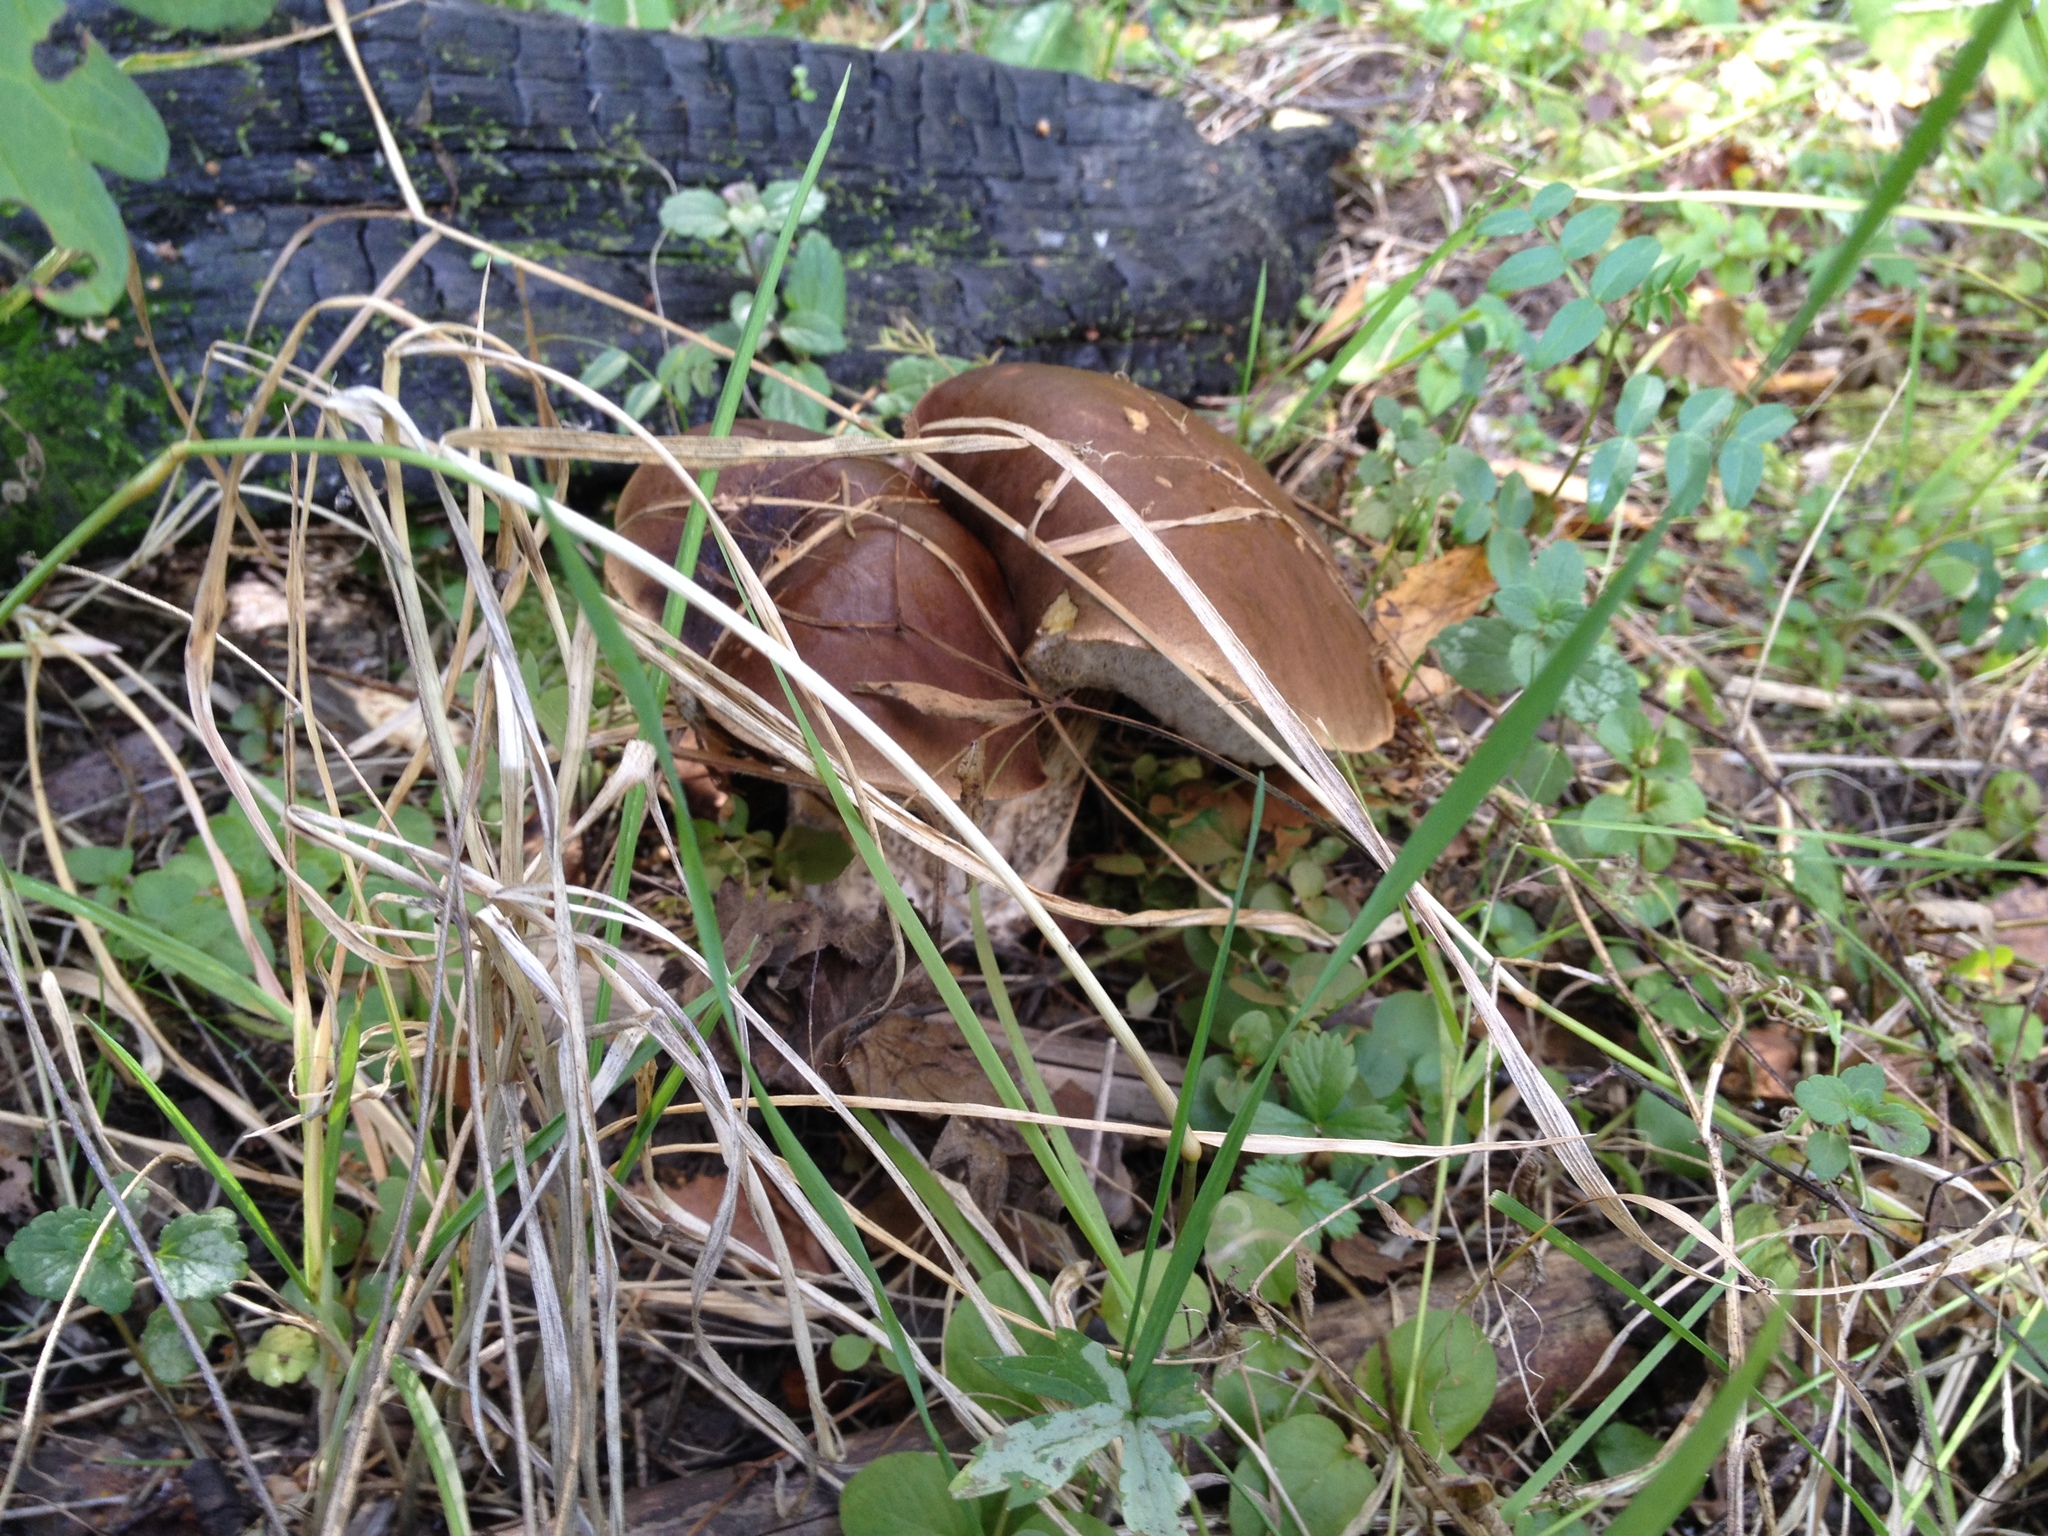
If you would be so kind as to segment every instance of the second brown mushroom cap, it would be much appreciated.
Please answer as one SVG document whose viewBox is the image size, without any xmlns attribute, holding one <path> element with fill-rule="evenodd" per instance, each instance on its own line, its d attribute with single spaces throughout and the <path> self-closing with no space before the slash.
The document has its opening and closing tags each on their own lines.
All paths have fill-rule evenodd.
<svg viewBox="0 0 2048 1536">
<path fill-rule="evenodd" d="M 913 411 L 907 430 L 925 436 L 955 420 L 1017 423 L 1064 442 L 1157 534 L 1323 747 L 1344 752 L 1368 751 L 1389 739 L 1393 723 L 1374 640 L 1322 540 L 1260 463 L 1188 408 L 1119 378 L 1051 365 L 1012 363 L 971 370 L 932 388 Z M 996 553 L 1018 614 L 1034 631 L 1023 657 L 1027 671 L 1052 690 L 1106 689 L 1134 700 L 1170 729 L 1226 757 L 1255 763 L 1273 760 L 1182 669 L 1191 669 L 1261 719 L 1217 638 L 1098 497 L 1035 446 L 1010 452 L 934 456 L 945 469 L 1037 537 L 1035 548 L 949 486 L 939 496 Z M 1105 596 L 1159 637 L 1156 650 L 1104 601 Z"/>
</svg>

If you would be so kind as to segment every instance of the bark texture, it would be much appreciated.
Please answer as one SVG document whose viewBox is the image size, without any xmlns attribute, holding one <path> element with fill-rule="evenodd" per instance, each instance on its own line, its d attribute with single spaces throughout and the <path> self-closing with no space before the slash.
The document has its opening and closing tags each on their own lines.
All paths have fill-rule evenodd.
<svg viewBox="0 0 2048 1536">
<path fill-rule="evenodd" d="M 650 264 L 668 190 L 798 175 L 824 123 L 842 72 L 852 83 L 821 183 L 831 201 L 822 225 L 848 260 L 851 351 L 826 363 L 836 380 L 858 386 L 877 380 L 889 357 L 872 349 L 882 327 L 909 318 L 957 355 L 991 353 L 1119 371 L 1175 396 L 1233 388 L 1261 264 L 1269 268 L 1270 316 L 1289 314 L 1333 221 L 1329 169 L 1353 138 L 1343 127 L 1248 133 L 1218 147 L 1201 140 L 1177 103 L 1128 87 L 962 55 L 870 52 L 776 38 L 703 38 L 587 26 L 565 17 L 448 0 L 425 0 L 358 23 L 358 44 L 423 200 L 438 213 L 636 304 L 659 300 L 669 317 L 700 326 L 724 317 L 742 282 L 728 253 L 670 238 Z M 317 300 L 370 291 L 414 240 L 345 56 L 331 37 L 226 64 L 139 77 L 169 126 L 173 166 L 162 182 L 118 187 L 146 276 L 159 276 L 157 331 L 173 360 L 191 369 L 216 338 L 274 337 Z M 652 361 L 662 341 L 611 310 L 500 271 L 486 288 L 467 248 L 442 242 L 395 291 L 421 317 L 474 320 L 481 300 L 493 330 L 572 365 L 615 342 Z M 163 35 L 99 0 L 72 12 L 119 53 L 165 44 Z M 287 0 L 270 26 L 278 32 L 326 19 L 314 0 Z M 365 378 L 375 346 L 359 342 L 342 379 Z M 300 242 L 261 307 L 254 304 L 280 253 Z M 816 99 L 792 89 L 801 65 Z"/>
</svg>

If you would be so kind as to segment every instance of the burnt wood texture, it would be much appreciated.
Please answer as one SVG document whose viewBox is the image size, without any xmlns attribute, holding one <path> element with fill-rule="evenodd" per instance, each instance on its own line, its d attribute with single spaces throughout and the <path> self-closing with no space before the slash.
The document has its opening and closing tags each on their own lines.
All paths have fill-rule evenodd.
<svg viewBox="0 0 2048 1536">
<path fill-rule="evenodd" d="M 847 101 L 819 184 L 831 200 L 821 224 L 848 262 L 850 352 L 824 362 L 839 384 L 872 384 L 890 359 L 873 347 L 882 327 L 914 320 L 951 353 L 1036 359 L 1117 372 L 1179 397 L 1233 389 L 1262 262 L 1269 269 L 1269 319 L 1290 314 L 1332 224 L 1331 168 L 1354 138 L 1342 127 L 1249 132 L 1219 146 L 1201 140 L 1179 104 L 1131 87 L 945 53 L 875 53 L 772 37 L 719 39 L 602 28 L 557 15 L 431 0 L 357 22 L 358 45 L 422 198 L 435 213 L 634 303 L 659 301 L 668 317 L 700 327 L 722 318 L 743 286 L 730 252 L 669 237 L 656 255 L 659 206 L 670 190 L 798 175 L 824 125 L 841 73 L 852 72 Z M 330 37 L 223 64 L 139 76 L 170 128 L 171 170 L 161 182 L 117 187 L 145 275 L 162 279 L 152 304 L 158 336 L 175 364 L 192 370 L 209 342 L 251 334 L 252 305 L 281 251 L 305 235 L 253 322 L 256 340 L 274 339 L 314 301 L 370 291 L 416 237 L 377 152 L 374 128 L 339 45 Z M 574 369 L 599 345 L 620 344 L 650 362 L 666 345 L 651 329 L 539 280 L 520 287 L 501 268 L 489 282 L 487 322 L 506 339 Z M 424 318 L 475 320 L 485 281 L 468 248 L 443 241 L 394 292 Z M 71 13 L 121 54 L 168 40 L 101 0 Z M 317 2 L 286 0 L 270 30 L 323 23 Z M 358 343 L 341 379 L 367 378 L 375 347 Z"/>
</svg>

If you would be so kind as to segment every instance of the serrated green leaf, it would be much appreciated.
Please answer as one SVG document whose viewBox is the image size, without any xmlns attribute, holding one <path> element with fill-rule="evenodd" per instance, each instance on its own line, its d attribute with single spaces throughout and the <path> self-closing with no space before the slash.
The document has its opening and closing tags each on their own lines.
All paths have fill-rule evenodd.
<svg viewBox="0 0 2048 1536">
<path fill-rule="evenodd" d="M 127 1311 L 133 1300 L 135 1266 L 125 1233 L 117 1217 L 95 1246 L 94 1236 L 112 1207 L 103 1193 L 90 1209 L 75 1206 L 39 1214 L 9 1241 L 5 1257 L 18 1283 L 30 1294 L 55 1301 L 65 1296 L 83 1264 L 86 1270 L 79 1292 L 89 1304 L 115 1316 Z"/>
<path fill-rule="evenodd" d="M 781 340 L 793 350 L 812 356 L 831 355 L 847 350 L 847 339 L 837 323 L 826 317 L 808 310 L 792 309 L 778 324 L 777 332 Z"/>
<path fill-rule="evenodd" d="M 179 1300 L 200 1301 L 219 1297 L 247 1274 L 247 1249 L 237 1234 L 236 1219 L 232 1210 L 224 1207 L 178 1216 L 167 1224 L 159 1240 L 157 1258 L 170 1294 Z"/>
<path fill-rule="evenodd" d="M 1661 246 L 1653 236 L 1639 236 L 1625 242 L 1606 255 L 1597 266 L 1588 284 L 1590 296 L 1601 303 L 1615 302 L 1635 291 L 1648 277 L 1661 256 Z"/>
<path fill-rule="evenodd" d="M 793 249 L 781 293 L 794 321 L 798 312 L 807 312 L 815 323 L 823 321 L 834 334 L 842 330 L 846 319 L 847 286 L 843 260 L 831 241 L 821 232 L 814 230 L 807 232 Z M 842 337 L 838 348 L 809 348 L 814 351 L 840 350 L 846 345 Z"/>
<path fill-rule="evenodd" d="M 1555 246 L 1544 244 L 1512 253 L 1497 266 L 1487 282 L 1489 291 L 1500 293 L 1520 291 L 1556 280 L 1563 275 L 1566 265 L 1562 254 Z"/>
<path fill-rule="evenodd" d="M 823 404 L 795 390 L 778 379 L 768 378 L 761 385 L 762 415 L 768 419 L 788 422 L 822 432 L 826 424 L 827 414 Z M 799 379 L 821 395 L 830 396 L 830 381 L 821 367 L 811 362 L 779 364 L 780 371 Z"/>
<path fill-rule="evenodd" d="M 801 182 L 794 179 L 777 179 L 765 184 L 761 194 L 761 206 L 769 216 L 770 225 L 781 226 L 794 205 Z M 798 226 L 814 224 L 828 207 L 828 196 L 814 185 L 807 194 L 797 218 Z"/>
<path fill-rule="evenodd" d="M 278 1388 L 302 1380 L 317 1358 L 317 1340 L 311 1332 L 293 1325 L 276 1325 L 266 1330 L 250 1352 L 245 1362 L 250 1375 L 265 1385 Z"/>
<path fill-rule="evenodd" d="M 124 292 L 131 259 L 119 209 L 94 166 L 137 180 L 156 180 L 165 172 L 169 145 L 163 123 L 142 90 L 88 34 L 80 63 L 61 79 L 47 80 L 35 65 L 34 52 L 63 10 L 62 0 L 0 0 L 0 201 L 24 204 L 42 220 L 54 245 L 79 250 L 92 259 L 93 271 L 86 279 L 43 295 L 44 303 L 63 314 L 81 316 L 105 313 Z"/>
<path fill-rule="evenodd" d="M 1338 1108 L 1358 1074 L 1355 1059 L 1349 1044 L 1331 1033 L 1300 1033 L 1288 1043 L 1282 1064 L 1289 1086 L 1289 1107 L 1312 1122 L 1320 1121 Z"/>
</svg>

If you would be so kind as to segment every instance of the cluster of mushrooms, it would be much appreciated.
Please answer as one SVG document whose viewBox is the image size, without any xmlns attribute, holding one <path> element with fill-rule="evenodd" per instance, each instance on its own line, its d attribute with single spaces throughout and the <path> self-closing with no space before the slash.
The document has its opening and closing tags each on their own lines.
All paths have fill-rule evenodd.
<svg viewBox="0 0 2048 1536">
<path fill-rule="evenodd" d="M 924 441 L 1008 430 L 1071 449 L 1064 464 L 1040 448 L 928 454 L 938 476 L 868 457 L 757 459 L 721 471 L 712 504 L 773 599 L 799 655 L 889 732 L 943 788 L 1004 827 L 1013 865 L 1041 890 L 1056 880 L 1082 781 L 1074 730 L 1050 718 L 1058 700 L 1118 694 L 1187 742 L 1234 762 L 1272 760 L 1190 675 L 1196 674 L 1264 725 L 1216 637 L 1098 496 L 1091 479 L 1119 495 L 1168 549 L 1324 748 L 1366 752 L 1390 737 L 1393 718 L 1373 636 L 1320 537 L 1262 465 L 1187 407 L 1117 377 L 1042 364 L 1006 363 L 972 369 L 930 389 L 907 421 L 907 435 Z M 661 561 L 674 560 L 692 496 L 666 467 L 645 464 L 630 478 L 613 515 L 618 531 Z M 694 616 L 682 638 L 729 678 L 788 715 L 768 661 L 743 643 Z M 658 622 L 667 590 L 616 558 L 605 569 L 614 593 Z M 849 732 L 853 765 L 877 790 L 907 794 L 915 787 Z M 771 421 L 740 423 L 739 435 L 797 441 L 821 435 Z M 700 580 L 730 590 L 730 578 L 708 539 Z"/>
</svg>

